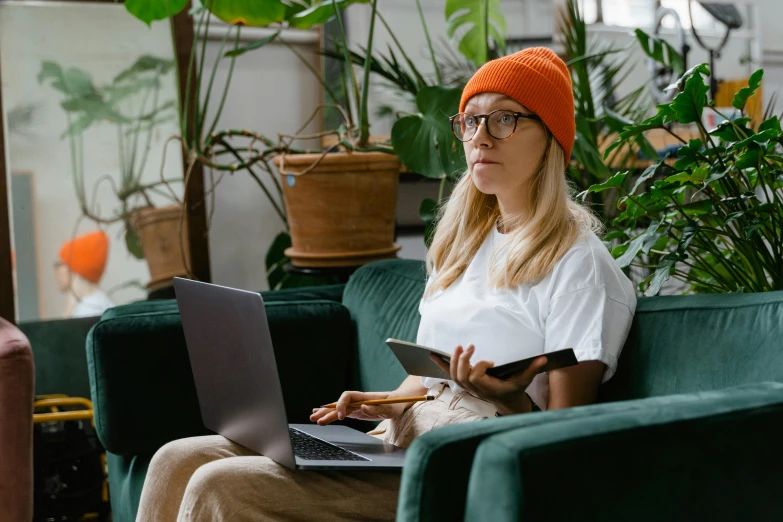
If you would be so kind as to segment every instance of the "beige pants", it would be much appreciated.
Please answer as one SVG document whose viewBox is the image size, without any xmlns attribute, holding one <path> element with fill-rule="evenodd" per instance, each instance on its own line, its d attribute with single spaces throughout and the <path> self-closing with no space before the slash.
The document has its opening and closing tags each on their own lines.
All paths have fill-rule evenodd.
<svg viewBox="0 0 783 522">
<path fill-rule="evenodd" d="M 150 464 L 140 500 L 137 522 L 197 521 L 201 522 L 286 521 L 306 521 L 321 522 L 350 520 L 385 521 L 395 519 L 400 477 L 400 472 L 362 471 L 315 471 L 291 470 L 220 436 L 207 436 L 177 440 L 163 446 L 154 456 Z M 395 421 L 384 421 L 369 434 L 406 448 L 416 436 L 441 426 L 486 418 L 454 401 L 438 401 L 416 403 Z"/>
</svg>

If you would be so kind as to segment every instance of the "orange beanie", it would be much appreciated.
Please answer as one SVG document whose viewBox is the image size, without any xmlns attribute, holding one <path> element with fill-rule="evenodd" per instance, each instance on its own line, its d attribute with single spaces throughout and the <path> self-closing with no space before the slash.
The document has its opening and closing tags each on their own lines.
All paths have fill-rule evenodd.
<svg viewBox="0 0 783 522">
<path fill-rule="evenodd" d="M 64 244 L 59 253 L 60 260 L 73 272 L 92 282 L 98 284 L 103 274 L 107 259 L 109 242 L 108 237 L 103 231 L 96 231 L 78 237 Z"/>
<path fill-rule="evenodd" d="M 511 97 L 540 117 L 564 150 L 567 165 L 569 160 L 575 137 L 574 99 L 570 75 L 564 62 L 550 49 L 543 47 L 534 47 L 488 62 L 481 67 L 468 82 L 462 93 L 459 111 L 463 111 L 469 99 L 474 95 L 485 92 L 497 92 Z"/>
</svg>

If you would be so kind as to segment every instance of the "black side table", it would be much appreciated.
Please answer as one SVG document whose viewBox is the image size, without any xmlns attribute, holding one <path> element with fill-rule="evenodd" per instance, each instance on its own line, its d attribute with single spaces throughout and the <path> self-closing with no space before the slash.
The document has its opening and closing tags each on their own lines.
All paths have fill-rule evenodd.
<svg viewBox="0 0 783 522">
<path fill-rule="evenodd" d="M 322 277 L 333 277 L 337 283 L 346 283 L 350 277 L 361 265 L 345 267 L 299 267 L 295 266 L 290 263 L 286 263 L 283 267 L 283 269 L 286 273 L 298 275 Z"/>
</svg>

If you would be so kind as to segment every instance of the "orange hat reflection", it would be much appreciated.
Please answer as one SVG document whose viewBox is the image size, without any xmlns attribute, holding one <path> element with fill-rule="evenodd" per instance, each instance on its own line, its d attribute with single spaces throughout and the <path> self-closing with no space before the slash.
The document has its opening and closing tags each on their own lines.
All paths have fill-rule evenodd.
<svg viewBox="0 0 783 522">
<path fill-rule="evenodd" d="M 102 231 L 96 231 L 78 237 L 64 244 L 59 253 L 60 260 L 74 273 L 93 283 L 98 283 L 103 275 L 107 261 L 109 241 L 107 235 Z"/>
</svg>

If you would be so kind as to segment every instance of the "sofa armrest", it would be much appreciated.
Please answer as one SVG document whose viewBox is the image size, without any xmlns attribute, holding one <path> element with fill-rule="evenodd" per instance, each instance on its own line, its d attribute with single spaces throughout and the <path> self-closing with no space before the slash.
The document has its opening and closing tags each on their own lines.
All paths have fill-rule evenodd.
<svg viewBox="0 0 783 522">
<path fill-rule="evenodd" d="M 179 313 L 176 307 L 162 307 L 157 303 L 151 311 L 137 310 L 132 313 L 114 313 L 105 315 L 92 329 L 87 340 L 87 358 L 97 434 L 107 451 L 120 455 L 132 455 L 155 452 L 163 444 L 176 439 L 209 433 L 203 425 Z M 340 394 L 349 384 L 349 362 L 354 336 L 349 311 L 337 302 L 324 300 L 302 301 L 277 301 L 265 299 L 265 306 L 290 422 L 306 422 L 314 406 Z"/>
<path fill-rule="evenodd" d="M 534 469 L 545 468 L 549 474 L 539 487 L 550 487 L 550 504 L 572 504 L 573 490 L 560 488 L 562 477 L 571 472 L 571 467 L 583 466 L 577 459 L 566 470 L 561 459 L 548 449 L 543 433 L 553 438 L 560 437 L 577 442 L 592 436 L 574 430 L 574 426 L 611 427 L 616 419 L 623 419 L 629 432 L 645 419 L 651 430 L 657 418 L 662 423 L 674 423 L 691 417 L 704 417 L 705 426 L 714 421 L 709 415 L 719 416 L 727 411 L 745 412 L 754 408 L 764 410 L 773 404 L 778 416 L 783 405 L 783 384 L 763 383 L 732 388 L 720 391 L 683 394 L 601 404 L 528 414 L 444 427 L 425 434 L 414 441 L 407 454 L 398 507 L 398 521 L 503 520 L 527 520 L 512 509 L 524 501 L 519 489 L 508 495 L 526 476 L 517 476 L 512 485 L 500 485 L 493 475 L 495 463 L 489 460 L 509 444 L 518 439 L 530 444 L 538 443 L 530 453 L 540 453 L 547 447 L 547 459 Z M 622 499 L 600 482 L 594 480 L 591 491 L 604 491 L 594 502 L 616 502 Z M 597 476 L 603 461 L 596 458 L 594 468 L 578 470 L 588 483 Z M 516 469 L 519 459 L 511 458 L 497 469 Z M 675 442 L 668 438 L 661 448 L 663 452 Z M 571 519 L 592 519 L 583 512 Z M 608 433 L 605 440 L 610 442 L 616 433 Z M 505 510 L 516 514 L 500 516 Z M 624 466 L 623 459 L 617 459 L 617 465 Z M 781 435 L 776 429 L 772 438 Z M 456 500 L 444 502 L 444 497 Z M 607 499 L 607 490 L 612 492 Z"/>
<path fill-rule="evenodd" d="M 693 400 L 672 404 L 666 396 L 639 401 L 641 408 L 508 431 L 486 439 L 476 453 L 470 477 L 466 507 L 466 520 L 484 519 L 498 521 L 536 520 L 563 521 L 567 520 L 636 521 L 683 520 L 783 520 L 783 508 L 779 501 L 783 492 L 780 476 L 783 456 L 778 449 L 783 432 L 783 383 L 762 383 L 697 394 Z"/>
</svg>

